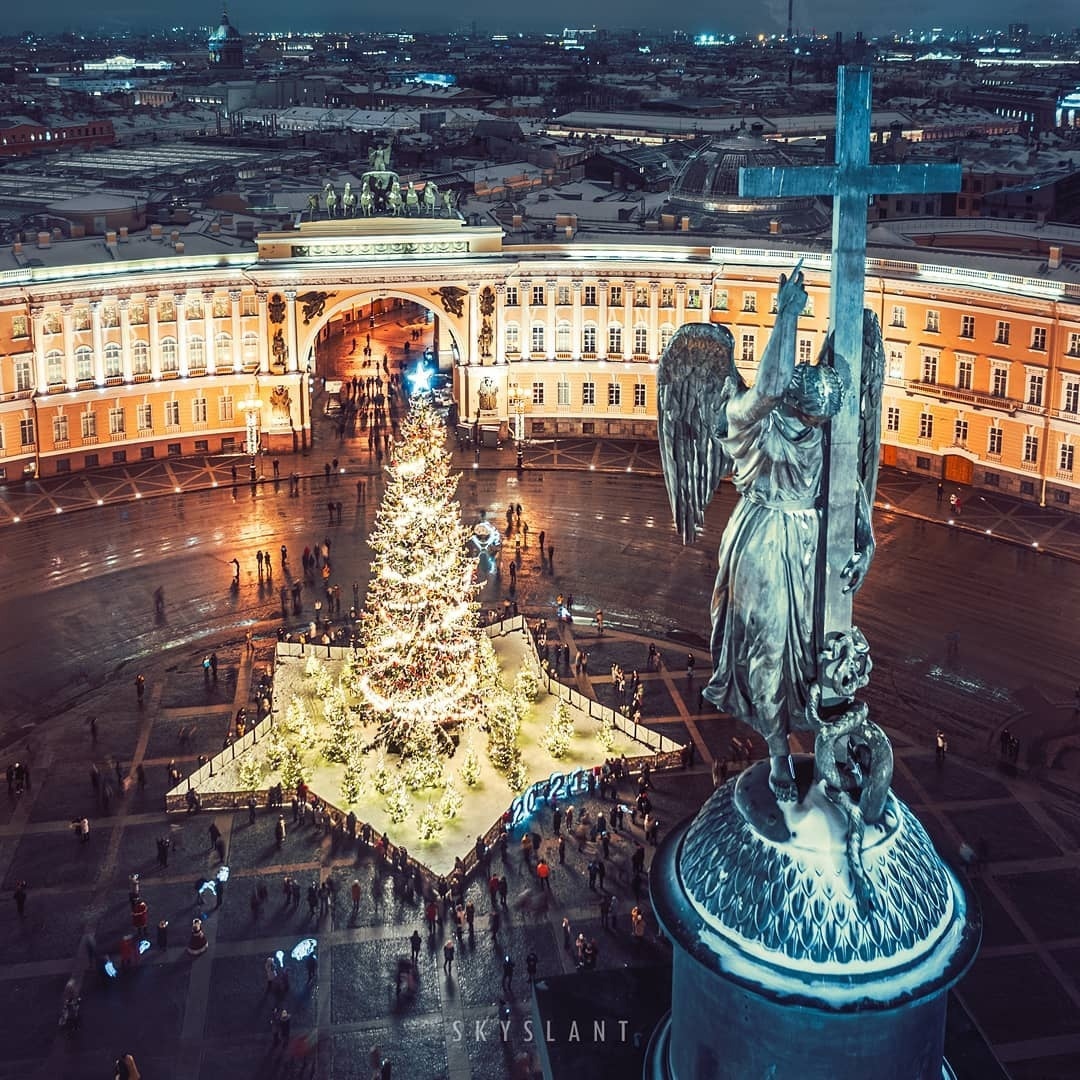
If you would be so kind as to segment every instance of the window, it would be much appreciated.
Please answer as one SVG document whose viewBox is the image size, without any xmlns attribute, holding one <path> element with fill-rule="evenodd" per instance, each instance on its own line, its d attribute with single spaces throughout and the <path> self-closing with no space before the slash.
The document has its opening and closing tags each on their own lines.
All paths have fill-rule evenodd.
<svg viewBox="0 0 1080 1080">
<path fill-rule="evenodd" d="M 255 316 L 257 313 L 257 297 L 253 294 L 243 294 L 240 301 L 241 307 L 241 316 Z"/>
<path fill-rule="evenodd" d="M 84 441 L 97 438 L 96 419 L 96 412 L 88 411 L 80 415 L 81 427 L 81 436 Z"/>
<path fill-rule="evenodd" d="M 597 302 L 596 286 L 592 285 L 585 285 L 583 291 L 584 297 L 583 302 L 585 306 L 596 306 Z"/>
<path fill-rule="evenodd" d="M 216 370 L 233 369 L 234 365 L 232 353 L 232 340 L 230 334 L 222 332 L 217 334 L 215 338 L 215 364 Z"/>
<path fill-rule="evenodd" d="M 892 308 L 891 327 L 904 328 L 906 325 L 906 313 L 904 307 L 895 306 Z"/>
<path fill-rule="evenodd" d="M 182 455 L 182 443 L 167 443 L 167 454 L 171 457 L 178 457 Z"/>
<path fill-rule="evenodd" d="M 995 366 L 992 371 L 991 386 L 991 395 L 998 397 L 1007 397 L 1007 383 L 1008 373 L 1007 368 L 1000 366 Z"/>
<path fill-rule="evenodd" d="M 585 354 L 595 354 L 597 349 L 597 329 L 595 325 L 587 325 L 583 327 L 582 336 L 582 349 Z"/>
<path fill-rule="evenodd" d="M 623 302 L 623 291 L 621 286 L 611 286 L 609 290 L 609 305 L 614 306 L 621 306 Z"/>
<path fill-rule="evenodd" d="M 634 354 L 639 356 L 648 354 L 648 332 L 647 327 L 641 326 L 637 326 L 634 330 Z"/>
<path fill-rule="evenodd" d="M 132 350 L 133 374 L 148 374 L 150 370 L 149 349 L 147 342 L 140 340 L 136 340 L 133 345 Z"/>
<path fill-rule="evenodd" d="M 76 380 L 79 382 L 92 381 L 94 376 L 93 369 L 93 350 L 88 346 L 84 345 L 76 348 L 75 352 Z"/>
<path fill-rule="evenodd" d="M 519 303 L 518 296 L 518 290 L 517 286 L 507 286 L 505 294 L 505 306 L 512 307 L 517 307 Z"/>
<path fill-rule="evenodd" d="M 1047 331 L 1045 327 L 1035 327 L 1032 331 L 1032 336 L 1031 349 L 1034 351 L 1046 351 Z"/>
<path fill-rule="evenodd" d="M 1010 336 L 1010 322 L 998 320 L 996 326 L 995 344 L 1009 344 Z"/>
<path fill-rule="evenodd" d="M 622 351 L 622 327 L 618 325 L 611 325 L 608 330 L 608 355 L 621 355 Z"/>
<path fill-rule="evenodd" d="M 89 307 L 79 307 L 74 309 L 72 316 L 72 320 L 73 328 L 77 331 L 89 330 L 91 326 L 91 319 Z"/>
<path fill-rule="evenodd" d="M 11 336 L 15 338 L 19 338 L 28 336 L 28 322 L 26 316 L 22 315 L 17 315 L 12 318 Z"/>
<path fill-rule="evenodd" d="M 61 414 L 53 417 L 53 437 L 54 443 L 67 442 L 69 438 L 68 416 Z"/>
<path fill-rule="evenodd" d="M 556 353 L 570 353 L 572 346 L 572 326 L 570 322 L 565 320 L 557 323 L 556 330 Z"/>
<path fill-rule="evenodd" d="M 1072 444 L 1066 443 L 1061 443 L 1059 450 L 1059 460 L 1058 467 L 1059 471 L 1072 473 L 1074 467 L 1074 448 Z"/>
<path fill-rule="evenodd" d="M 1030 464 L 1036 464 L 1038 460 L 1039 441 L 1037 435 L 1029 434 L 1025 434 L 1023 444 L 1023 462 Z"/>
<path fill-rule="evenodd" d="M 518 353 L 520 350 L 520 337 L 519 328 L 516 323 L 508 323 L 505 330 L 506 349 L 508 353 Z"/>
<path fill-rule="evenodd" d="M 807 338 L 800 338 L 798 342 L 798 363 L 811 363 L 813 343 L 811 339 Z"/>
<path fill-rule="evenodd" d="M 185 309 L 186 317 L 191 320 L 196 319 L 200 319 L 204 317 L 203 305 L 201 298 L 189 298 L 185 300 Z"/>
<path fill-rule="evenodd" d="M 595 382 L 588 380 L 583 383 L 582 390 L 582 405 L 588 407 L 595 406 Z"/>
<path fill-rule="evenodd" d="M 22 448 L 31 447 L 35 444 L 35 437 L 34 422 L 33 418 L 24 417 L 20 419 L 20 444 Z"/>
<path fill-rule="evenodd" d="M 45 333 L 50 334 L 57 334 L 61 333 L 63 329 L 63 325 L 61 313 L 57 311 L 50 311 L 45 313 L 43 320 L 43 328 Z"/>
<path fill-rule="evenodd" d="M 686 295 L 686 308 L 689 310 L 700 310 L 702 306 L 701 288 L 688 288 Z"/>
<path fill-rule="evenodd" d="M 966 445 L 968 437 L 968 420 L 957 419 L 954 425 L 954 442 L 959 445 Z"/>
<path fill-rule="evenodd" d="M 546 302 L 545 299 L 545 287 L 542 285 L 533 285 L 531 291 L 531 302 L 532 306 L 544 306 Z"/>
<path fill-rule="evenodd" d="M 150 460 L 154 458 L 155 454 L 155 448 L 152 444 L 148 446 L 144 446 L 140 448 L 140 460 Z"/>
<path fill-rule="evenodd" d="M 197 397 L 192 402 L 192 422 L 199 425 L 207 422 L 207 401 L 205 397 Z"/>
<path fill-rule="evenodd" d="M 650 291 L 648 285 L 637 285 L 634 289 L 634 298 L 633 302 L 635 307 L 642 308 L 648 308 L 650 302 L 649 297 Z"/>
<path fill-rule="evenodd" d="M 1070 332 L 1068 340 L 1068 346 L 1067 353 L 1074 356 L 1080 355 L 1080 333 L 1074 332 Z"/>
<path fill-rule="evenodd" d="M 234 398 L 229 394 L 224 394 L 219 400 L 219 420 L 227 422 L 234 420 Z"/>
<path fill-rule="evenodd" d="M 556 304 L 562 306 L 567 306 L 572 303 L 571 288 L 569 285 L 560 285 L 557 287 L 556 300 Z"/>
<path fill-rule="evenodd" d="M 756 303 L 756 293 L 746 292 L 743 295 L 742 311 L 752 313 L 756 312 L 757 308 Z"/>
<path fill-rule="evenodd" d="M 119 318 L 117 305 L 111 304 L 106 304 L 101 307 L 101 321 L 103 326 L 107 328 L 116 328 L 119 324 Z"/>
<path fill-rule="evenodd" d="M 215 294 L 212 299 L 212 311 L 215 318 L 224 318 L 230 316 L 231 312 L 231 303 L 226 295 L 220 294 Z"/>
<path fill-rule="evenodd" d="M 161 338 L 160 345 L 160 350 L 161 368 L 162 372 L 174 372 L 178 371 L 178 352 L 176 339 L 169 337 Z"/>
<path fill-rule="evenodd" d="M 125 415 L 123 407 L 113 407 L 109 409 L 109 427 L 110 435 L 115 436 L 125 434 Z"/>
<path fill-rule="evenodd" d="M 96 453 L 86 454 L 84 458 L 84 468 L 94 468 L 99 466 L 99 455 Z"/>
<path fill-rule="evenodd" d="M 1002 455 L 1003 433 L 1001 427 L 991 427 L 988 433 L 988 454 L 998 456 Z"/>
<path fill-rule="evenodd" d="M 940 331 L 939 320 L 939 312 L 934 310 L 928 310 L 926 313 L 926 320 L 925 331 L 935 333 Z"/>
<path fill-rule="evenodd" d="M 21 359 L 16 361 L 14 365 L 15 387 L 15 391 L 27 391 L 32 389 L 33 369 L 32 362 L 28 359 Z"/>
<path fill-rule="evenodd" d="M 1027 391 L 1026 400 L 1028 405 L 1042 406 L 1045 380 L 1044 374 L 1040 372 L 1029 372 L 1027 378 Z"/>
<path fill-rule="evenodd" d="M 619 383 L 614 381 L 608 384 L 608 407 L 617 407 L 621 405 L 621 387 Z"/>
<path fill-rule="evenodd" d="M 1080 409 L 1080 382 L 1067 382 L 1064 384 L 1063 407 L 1063 411 L 1076 414 Z"/>
<path fill-rule="evenodd" d="M 808 294 L 804 308 L 800 315 L 803 317 L 813 317 L 815 313 L 814 306 L 814 297 Z"/>
<path fill-rule="evenodd" d="M 55 466 L 57 474 L 64 473 L 70 473 L 71 469 L 71 458 L 57 458 L 55 461 Z"/>
<path fill-rule="evenodd" d="M 957 363 L 957 388 L 965 390 L 971 390 L 973 377 L 973 361 L 969 359 L 960 359 Z"/>
<path fill-rule="evenodd" d="M 1021 481 L 1019 486 L 1021 495 L 1034 496 L 1035 492 L 1035 484 L 1031 481 Z"/>
<path fill-rule="evenodd" d="M 975 337 L 975 320 L 973 315 L 963 315 L 961 318 L 961 324 L 960 337 L 969 339 Z"/>
<path fill-rule="evenodd" d="M 253 366 L 258 364 L 259 358 L 259 342 L 258 335 L 253 332 L 247 332 L 243 335 L 242 342 L 242 359 L 244 366 Z"/>
<path fill-rule="evenodd" d="M 531 353 L 543 355 L 545 349 L 545 328 L 543 323 L 534 323 L 531 328 Z"/>
<path fill-rule="evenodd" d="M 727 310 L 729 303 L 728 290 L 713 289 L 712 310 Z"/>
<path fill-rule="evenodd" d="M 755 336 L 751 333 L 744 333 L 741 338 L 741 348 L 740 357 L 743 362 L 753 362 L 755 358 Z"/>
<path fill-rule="evenodd" d="M 919 437 L 923 439 L 930 439 L 933 435 L 933 417 L 931 413 L 925 412 L 921 412 L 919 420 Z"/>
<path fill-rule="evenodd" d="M 106 378 L 116 378 L 122 376 L 122 362 L 121 349 L 120 345 L 114 342 L 108 342 L 104 348 L 104 358 L 105 374 Z"/>
<path fill-rule="evenodd" d="M 138 404 L 136 408 L 137 427 L 139 431 L 151 431 L 153 427 L 152 416 L 152 404 Z"/>
<path fill-rule="evenodd" d="M 1062 489 L 1056 489 L 1053 494 L 1055 502 L 1066 505 L 1070 503 L 1070 492 Z"/>
<path fill-rule="evenodd" d="M 900 410 L 898 406 L 888 406 L 886 416 L 886 431 L 897 432 L 900 430 Z"/>
<path fill-rule="evenodd" d="M 916 468 L 921 470 L 928 471 L 931 469 L 931 458 L 924 456 L 916 456 Z"/>
<path fill-rule="evenodd" d="M 201 371 L 205 370 L 206 364 L 206 356 L 204 339 L 199 336 L 193 336 L 188 339 L 187 351 L 188 353 L 188 367 L 190 371 Z"/>
<path fill-rule="evenodd" d="M 922 365 L 921 382 L 931 384 L 937 382 L 938 358 L 936 354 L 924 354 L 922 358 Z"/>
<path fill-rule="evenodd" d="M 984 482 L 987 486 L 998 487 L 1000 486 L 1000 474 L 996 473 L 988 472 L 984 474 Z"/>
<path fill-rule="evenodd" d="M 674 296 L 675 298 L 675 290 L 669 287 L 665 287 L 660 289 L 660 297 L 659 306 L 662 308 L 673 308 L 675 305 Z"/>
<path fill-rule="evenodd" d="M 905 355 L 903 348 L 893 346 L 889 348 L 887 374 L 890 379 L 901 379 L 904 377 Z"/>
<path fill-rule="evenodd" d="M 205 439 L 197 439 L 194 443 L 194 449 L 196 453 L 208 453 L 209 441 Z"/>
<path fill-rule="evenodd" d="M 644 408 L 646 405 L 646 384 L 642 382 L 637 382 L 634 386 L 634 408 Z"/>
<path fill-rule="evenodd" d="M 544 405 L 544 383 L 541 381 L 534 381 L 532 385 L 532 405 Z"/>
<path fill-rule="evenodd" d="M 112 453 L 112 464 L 124 464 L 127 460 L 127 450 L 114 450 Z"/>
<path fill-rule="evenodd" d="M 666 324 L 660 328 L 659 349 L 661 353 L 666 350 L 674 334 L 674 328 L 670 324 Z"/>
<path fill-rule="evenodd" d="M 130 301 L 128 308 L 128 317 L 130 325 L 145 325 L 147 321 L 147 311 L 146 304 L 141 301 Z"/>
<path fill-rule="evenodd" d="M 179 427 L 180 423 L 179 408 L 179 402 L 175 400 L 165 401 L 165 422 L 167 426 L 174 427 Z"/>
<path fill-rule="evenodd" d="M 570 406 L 571 402 L 571 390 L 570 383 L 564 379 L 557 382 L 557 404 L 560 406 Z"/>
</svg>

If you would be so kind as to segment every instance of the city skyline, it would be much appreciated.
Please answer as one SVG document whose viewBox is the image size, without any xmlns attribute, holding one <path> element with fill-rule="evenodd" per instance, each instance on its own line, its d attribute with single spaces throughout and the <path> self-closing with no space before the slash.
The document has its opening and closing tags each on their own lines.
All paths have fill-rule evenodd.
<svg viewBox="0 0 1080 1080">
<path fill-rule="evenodd" d="M 756 9 L 723 8 L 664 23 L 655 3 L 631 0 L 609 9 L 602 3 L 583 5 L 567 2 L 545 5 L 542 11 L 509 12 L 485 0 L 470 0 L 451 9 L 428 0 L 400 9 L 361 14 L 344 0 L 326 0 L 317 7 L 297 12 L 293 5 L 277 2 L 257 5 L 248 0 L 192 6 L 175 2 L 154 7 L 151 23 L 145 5 L 131 0 L 118 0 L 89 14 L 76 0 L 56 0 L 52 4 L 22 13 L 22 21 L 12 32 L 115 32 L 182 26 L 189 29 L 216 24 L 224 5 L 231 21 L 244 32 L 352 32 L 401 30 L 439 33 L 470 30 L 475 25 L 478 32 L 554 33 L 563 28 L 659 29 L 739 35 L 784 34 L 787 24 L 786 0 L 767 0 Z M 965 29 L 974 33 L 1006 29 L 1010 23 L 1026 22 L 1034 34 L 1068 31 L 1080 23 L 1080 18 L 1059 0 L 1041 9 L 1035 22 L 1004 0 L 981 4 L 968 0 L 950 6 L 947 13 L 927 0 L 916 0 L 904 9 L 901 23 L 895 11 L 883 5 L 871 11 L 848 0 L 822 0 L 816 4 L 795 0 L 792 23 L 797 34 L 862 33 L 869 37 L 942 27 L 947 30 Z"/>
</svg>

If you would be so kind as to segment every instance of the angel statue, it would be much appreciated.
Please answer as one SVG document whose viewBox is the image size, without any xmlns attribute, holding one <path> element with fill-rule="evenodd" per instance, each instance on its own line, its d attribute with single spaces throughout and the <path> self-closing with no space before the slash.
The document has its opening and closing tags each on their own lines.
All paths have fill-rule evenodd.
<svg viewBox="0 0 1080 1080">
<path fill-rule="evenodd" d="M 824 458 L 822 426 L 839 412 L 846 390 L 844 377 L 831 362 L 831 342 L 816 364 L 794 362 L 798 320 L 808 298 L 798 266 L 789 279 L 781 276 L 775 325 L 761 359 L 754 385 L 748 388 L 734 364 L 734 338 L 726 328 L 709 324 L 687 324 L 674 334 L 659 363 L 658 380 L 660 443 L 663 472 L 676 524 L 685 543 L 692 543 L 702 530 L 705 510 L 722 478 L 730 472 L 741 497 L 723 533 L 718 555 L 719 567 L 711 603 L 712 678 L 702 692 L 706 700 L 755 728 L 767 742 L 771 763 L 769 783 L 778 802 L 798 799 L 788 738 L 792 731 L 817 731 L 819 721 L 809 692 L 817 671 L 814 628 Z M 859 492 L 854 550 L 843 571 L 846 592 L 860 587 L 874 551 L 865 486 Z"/>
</svg>

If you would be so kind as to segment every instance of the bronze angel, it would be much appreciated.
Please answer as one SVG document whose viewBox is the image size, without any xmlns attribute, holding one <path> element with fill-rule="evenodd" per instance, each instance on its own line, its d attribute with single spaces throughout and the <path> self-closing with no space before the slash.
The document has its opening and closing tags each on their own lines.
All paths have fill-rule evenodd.
<svg viewBox="0 0 1080 1080">
<path fill-rule="evenodd" d="M 846 389 L 844 375 L 832 362 L 830 342 L 816 364 L 795 362 L 798 319 L 808 299 L 798 266 L 789 279 L 781 276 L 775 325 L 761 359 L 754 385 L 748 387 L 734 364 L 734 338 L 726 328 L 710 324 L 686 324 L 676 332 L 660 360 L 658 376 L 659 438 L 663 471 L 675 522 L 685 544 L 694 542 L 702 530 L 705 510 L 724 476 L 730 474 L 741 497 L 723 533 L 718 555 L 719 567 L 711 602 L 712 677 L 702 693 L 710 703 L 753 726 L 765 738 L 771 759 L 770 784 L 779 801 L 797 798 L 788 740 L 790 732 L 818 730 L 809 692 L 816 673 L 814 621 L 821 527 L 820 499 L 824 466 L 823 426 L 840 409 Z M 871 475 L 865 475 L 858 493 L 857 529 L 844 573 L 849 591 L 860 587 L 873 554 L 870 505 L 877 465 L 875 445 Z M 863 423 L 866 437 L 877 441 L 878 425 Z M 877 332 L 877 358 L 882 352 L 875 318 L 870 332 Z"/>
</svg>

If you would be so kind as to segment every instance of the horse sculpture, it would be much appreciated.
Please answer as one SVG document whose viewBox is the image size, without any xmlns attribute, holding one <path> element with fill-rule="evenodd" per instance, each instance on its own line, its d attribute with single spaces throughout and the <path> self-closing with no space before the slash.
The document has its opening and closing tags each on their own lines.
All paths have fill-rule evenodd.
<svg viewBox="0 0 1080 1080">
<path fill-rule="evenodd" d="M 394 183 L 386 194 L 388 211 L 391 216 L 399 216 L 402 208 L 402 197 L 399 188 Z"/>
<path fill-rule="evenodd" d="M 449 188 L 442 193 L 443 204 L 443 208 L 447 217 L 453 217 L 455 209 L 455 199 L 453 190 Z"/>
<path fill-rule="evenodd" d="M 405 198 L 405 214 L 408 216 L 419 216 L 419 198 L 416 190 L 410 181 Z"/>
<path fill-rule="evenodd" d="M 439 193 L 436 183 L 428 181 L 425 185 L 423 194 L 423 198 L 425 211 L 429 211 L 431 216 L 435 218 L 439 197 Z"/>
<path fill-rule="evenodd" d="M 328 182 L 324 190 L 324 197 L 326 205 L 328 217 L 332 218 L 336 216 L 336 210 L 338 199 L 337 195 L 332 185 Z"/>
<path fill-rule="evenodd" d="M 371 216 L 373 212 L 374 198 L 366 181 L 359 197 L 360 213 L 366 217 Z"/>
</svg>

